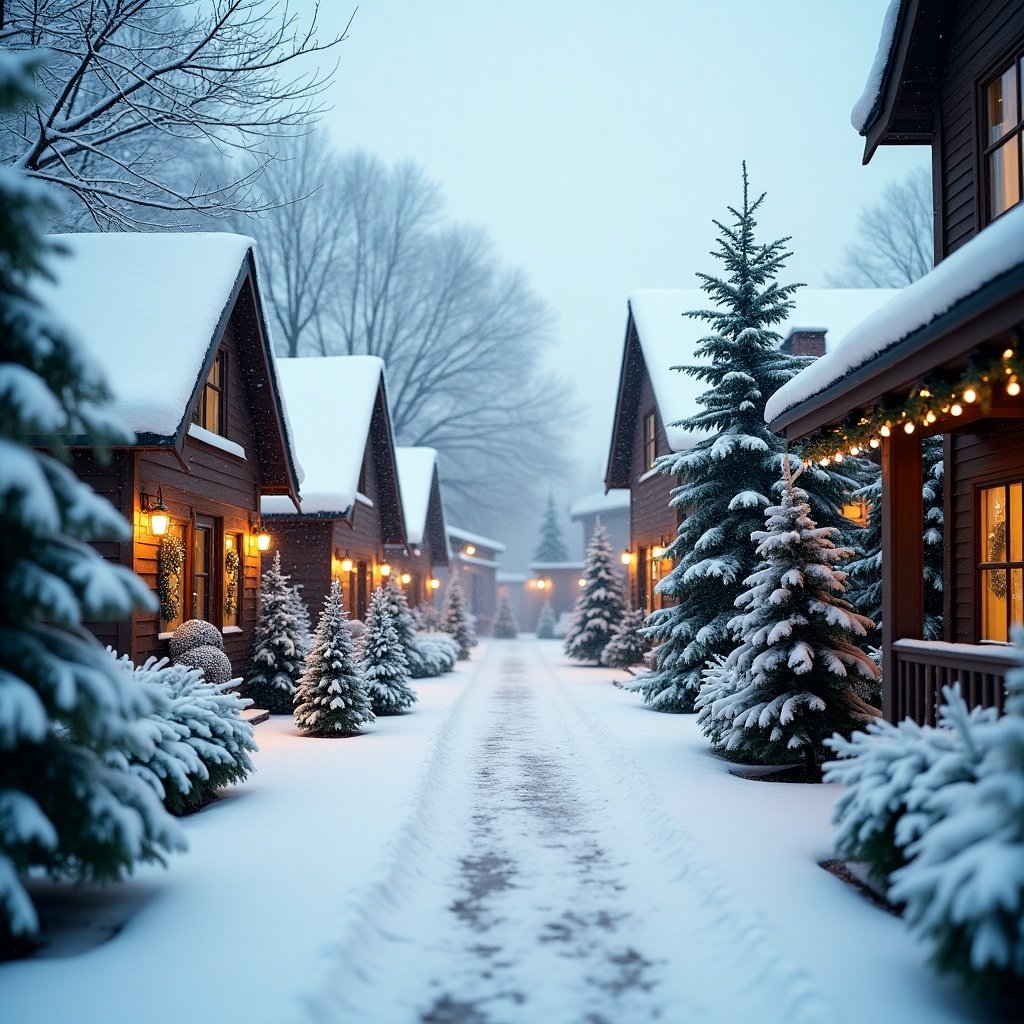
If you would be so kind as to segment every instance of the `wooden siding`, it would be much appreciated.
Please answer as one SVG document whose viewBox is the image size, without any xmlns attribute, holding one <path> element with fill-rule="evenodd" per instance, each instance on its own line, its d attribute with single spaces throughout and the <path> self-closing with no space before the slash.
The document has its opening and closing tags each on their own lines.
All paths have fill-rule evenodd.
<svg viewBox="0 0 1024 1024">
<path fill-rule="evenodd" d="M 985 181 L 981 155 L 981 89 L 1003 61 L 1009 59 L 1024 43 L 1024 3 L 994 3 L 989 0 L 963 0 L 958 4 L 948 37 L 953 41 L 947 53 L 939 99 L 939 125 L 933 153 L 933 184 L 936 212 L 935 262 L 949 255 L 977 234 L 985 224 Z"/>
<path fill-rule="evenodd" d="M 324 600 L 330 588 L 332 557 L 333 520 L 308 518 L 268 520 L 266 524 L 272 538 L 272 548 L 268 555 L 268 565 L 275 551 L 280 553 L 282 570 L 290 576 L 292 583 L 301 587 L 301 595 L 309 610 L 314 626 L 317 621 Z"/>
</svg>

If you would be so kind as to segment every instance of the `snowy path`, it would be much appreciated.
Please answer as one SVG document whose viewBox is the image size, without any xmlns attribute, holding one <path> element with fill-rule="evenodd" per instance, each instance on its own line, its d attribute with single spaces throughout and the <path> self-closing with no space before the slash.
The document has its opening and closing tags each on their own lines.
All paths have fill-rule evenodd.
<svg viewBox="0 0 1024 1024">
<path fill-rule="evenodd" d="M 350 1021 L 433 1024 L 611 1024 L 615 1022 L 811 1022 L 828 1016 L 803 973 L 782 962 L 763 926 L 725 890 L 691 839 L 656 807 L 625 756 L 556 678 L 535 642 L 492 642 L 444 728 L 421 787 L 420 797 L 364 905 L 361 916 L 337 954 L 329 984 L 309 1006 L 312 1019 L 337 1024 Z"/>
</svg>

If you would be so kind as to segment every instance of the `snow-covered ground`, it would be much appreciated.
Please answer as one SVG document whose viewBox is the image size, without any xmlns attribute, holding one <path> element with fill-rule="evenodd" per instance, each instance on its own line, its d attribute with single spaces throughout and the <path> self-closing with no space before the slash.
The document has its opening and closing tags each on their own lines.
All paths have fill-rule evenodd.
<svg viewBox="0 0 1024 1024">
<path fill-rule="evenodd" d="M 258 773 L 247 783 L 185 823 L 192 849 L 164 871 L 152 869 L 101 897 L 88 890 L 78 899 L 96 921 L 126 919 L 114 938 L 85 952 L 0 965 L 0 1019 L 6 1024 L 195 1024 L 320 1022 L 470 1024 L 527 1021 L 548 1024 L 720 1021 L 940 1022 L 990 1020 L 926 968 L 923 954 L 902 925 L 816 865 L 829 854 L 834 787 L 758 783 L 734 777 L 708 750 L 691 716 L 660 715 L 610 684 L 624 673 L 569 664 L 557 643 L 525 639 L 489 642 L 456 674 L 418 684 L 421 701 L 410 715 L 381 719 L 360 738 L 306 740 L 281 718 L 259 727 Z"/>
</svg>

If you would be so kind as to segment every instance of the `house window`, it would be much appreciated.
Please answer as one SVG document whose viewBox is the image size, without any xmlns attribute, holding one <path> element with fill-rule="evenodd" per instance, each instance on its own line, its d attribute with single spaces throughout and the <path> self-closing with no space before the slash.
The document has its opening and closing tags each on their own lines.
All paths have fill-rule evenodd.
<svg viewBox="0 0 1024 1024">
<path fill-rule="evenodd" d="M 225 435 L 225 416 L 224 412 L 226 376 L 226 353 L 221 349 L 216 355 L 198 402 L 193 419 L 196 425 L 217 434 Z"/>
<path fill-rule="evenodd" d="M 225 535 L 224 550 L 224 562 L 222 578 L 222 593 L 223 614 L 222 625 L 226 627 L 239 626 L 241 621 L 241 605 L 244 588 L 244 535 L 240 533 L 229 533 Z"/>
<path fill-rule="evenodd" d="M 192 557 L 192 617 L 211 622 L 211 595 L 213 591 L 213 552 L 214 522 L 198 517 L 193 532 Z"/>
<path fill-rule="evenodd" d="M 867 501 L 862 498 L 844 504 L 841 509 L 841 513 L 844 518 L 860 527 L 867 527 L 869 519 L 869 509 Z"/>
<path fill-rule="evenodd" d="M 653 469 L 657 455 L 657 446 L 655 413 L 651 412 L 646 415 L 644 421 L 644 456 L 645 470 Z"/>
<path fill-rule="evenodd" d="M 980 602 L 980 641 L 1009 641 L 1011 627 L 1024 622 L 1024 515 L 1022 511 L 1022 483 L 1016 482 L 980 490 L 978 566 Z"/>
<path fill-rule="evenodd" d="M 989 220 L 994 219 L 1020 201 L 1024 193 L 1022 141 L 1024 137 L 1024 105 L 1022 101 L 1022 80 L 1024 76 L 1024 56 L 1019 55 L 986 87 L 984 99 L 984 157 L 986 172 Z"/>
<path fill-rule="evenodd" d="M 641 594 L 641 600 L 645 610 L 649 613 L 657 609 L 665 607 L 665 598 L 656 592 L 656 586 L 663 577 L 671 563 L 662 557 L 664 549 L 660 547 L 642 547 L 639 552 L 642 577 Z"/>
</svg>

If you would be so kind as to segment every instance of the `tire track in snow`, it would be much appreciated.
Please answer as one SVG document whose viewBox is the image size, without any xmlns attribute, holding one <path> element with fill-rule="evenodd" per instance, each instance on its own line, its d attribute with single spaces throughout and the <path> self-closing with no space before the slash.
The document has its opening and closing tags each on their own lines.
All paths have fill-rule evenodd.
<svg viewBox="0 0 1024 1024">
<path fill-rule="evenodd" d="M 326 987 L 310 1005 L 310 1018 L 324 1022 L 467 1024 L 544 1021 L 553 1024 L 609 1024 L 621 1021 L 779 1022 L 805 1024 L 829 1018 L 803 974 L 780 958 L 763 923 L 732 897 L 679 825 L 659 809 L 636 767 L 565 689 L 532 642 L 492 643 L 441 731 L 419 787 L 418 799 L 391 849 L 387 864 L 349 924 Z"/>
</svg>

